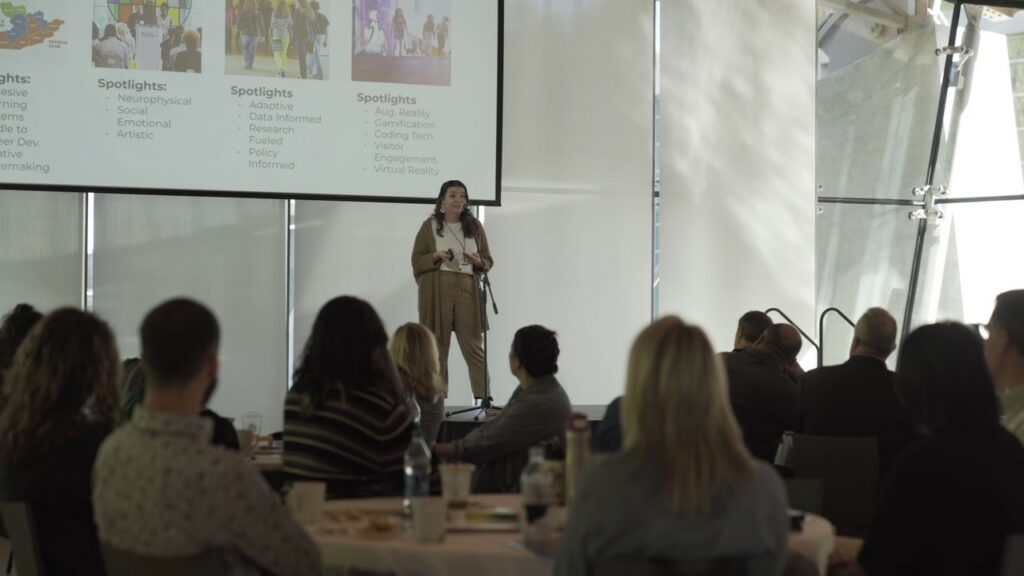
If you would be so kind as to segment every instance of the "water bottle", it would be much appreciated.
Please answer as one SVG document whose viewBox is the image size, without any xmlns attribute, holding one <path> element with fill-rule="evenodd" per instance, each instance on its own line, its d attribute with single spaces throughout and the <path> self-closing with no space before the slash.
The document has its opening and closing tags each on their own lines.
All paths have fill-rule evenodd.
<svg viewBox="0 0 1024 576">
<path fill-rule="evenodd" d="M 566 433 L 566 439 L 565 490 L 566 504 L 570 506 L 574 499 L 577 486 L 590 457 L 590 424 L 588 418 L 583 413 L 573 413 L 570 417 Z"/>
<path fill-rule="evenodd" d="M 425 439 L 418 423 L 414 423 L 411 441 L 404 455 L 404 494 L 403 507 L 407 515 L 411 513 L 411 498 L 429 497 L 431 461 L 431 451 Z"/>
<path fill-rule="evenodd" d="M 544 552 L 547 548 L 548 530 L 544 520 L 549 507 L 555 504 L 555 493 L 554 478 L 544 462 L 544 449 L 540 445 L 530 448 L 529 461 L 520 478 L 522 504 L 525 514 L 523 529 L 524 535 L 524 543 L 528 549 L 539 552 Z"/>
</svg>

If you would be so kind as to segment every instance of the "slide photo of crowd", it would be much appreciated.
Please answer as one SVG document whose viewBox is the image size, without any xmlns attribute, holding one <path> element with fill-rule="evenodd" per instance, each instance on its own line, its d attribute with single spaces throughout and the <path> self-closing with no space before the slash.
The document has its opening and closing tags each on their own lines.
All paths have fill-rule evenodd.
<svg viewBox="0 0 1024 576">
<path fill-rule="evenodd" d="M 330 23 L 328 10 L 331 0 L 226 0 L 225 70 L 227 74 L 324 80 L 328 78 L 329 61 L 328 34 Z"/>
<path fill-rule="evenodd" d="M 137 70 L 202 73 L 202 31 L 200 10 L 193 5 L 193 0 L 93 0 L 92 47 L 93 67 Z"/>
<path fill-rule="evenodd" d="M 352 81 L 444 86 L 451 86 L 451 68 L 453 23 L 451 0 L 353 0 L 352 61 Z"/>
</svg>

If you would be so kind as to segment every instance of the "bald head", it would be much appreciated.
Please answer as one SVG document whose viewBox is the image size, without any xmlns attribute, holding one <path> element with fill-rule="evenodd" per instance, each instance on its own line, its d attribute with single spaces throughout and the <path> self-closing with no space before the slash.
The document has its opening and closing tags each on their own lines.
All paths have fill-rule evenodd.
<svg viewBox="0 0 1024 576">
<path fill-rule="evenodd" d="M 774 354 L 784 365 L 794 361 L 802 346 L 801 334 L 790 324 L 772 324 L 765 331 L 756 347 Z"/>
<path fill-rule="evenodd" d="M 854 338 L 851 348 L 851 356 L 871 356 L 885 361 L 896 347 L 897 325 L 896 321 L 892 315 L 882 308 L 875 307 L 869 309 L 861 316 L 856 325 Z"/>
</svg>

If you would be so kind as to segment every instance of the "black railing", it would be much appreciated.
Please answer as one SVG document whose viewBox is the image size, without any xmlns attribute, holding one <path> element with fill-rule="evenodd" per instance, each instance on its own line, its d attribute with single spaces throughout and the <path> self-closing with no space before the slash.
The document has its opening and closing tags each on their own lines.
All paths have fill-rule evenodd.
<svg viewBox="0 0 1024 576">
<path fill-rule="evenodd" d="M 812 338 L 797 324 L 786 314 L 778 308 L 770 308 L 765 310 L 765 314 L 777 313 L 798 331 L 804 339 L 808 341 L 816 350 L 819 361 L 819 365 L 820 367 L 821 349 L 820 344 Z"/>
<path fill-rule="evenodd" d="M 824 322 L 825 319 L 828 314 L 833 312 L 837 314 L 852 327 L 855 327 L 855 322 L 851 320 L 848 316 L 839 309 L 835 307 L 829 307 L 823 311 L 819 317 L 818 326 L 818 333 L 821 345 L 818 349 L 818 366 L 823 366 L 825 341 Z"/>
</svg>

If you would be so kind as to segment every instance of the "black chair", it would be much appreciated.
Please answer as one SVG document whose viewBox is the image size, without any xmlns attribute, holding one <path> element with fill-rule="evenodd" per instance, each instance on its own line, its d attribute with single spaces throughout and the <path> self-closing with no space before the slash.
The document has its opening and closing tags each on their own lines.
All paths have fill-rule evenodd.
<svg viewBox="0 0 1024 576">
<path fill-rule="evenodd" d="M 875 509 L 879 469 L 878 441 L 876 437 L 826 437 L 787 433 L 788 438 L 783 443 L 792 442 L 781 464 L 793 470 L 796 478 L 820 479 L 823 485 L 821 513 L 835 525 L 838 533 L 845 536 L 863 537 L 869 528 Z"/>
<path fill-rule="evenodd" d="M 224 576 L 228 576 L 228 565 L 221 550 L 208 550 L 194 556 L 176 557 L 143 556 L 105 544 L 101 545 L 107 576 Z"/>
<path fill-rule="evenodd" d="M 1004 549 L 1001 576 L 1019 576 L 1024 574 L 1024 534 L 1013 534 L 1008 537 Z"/>
<path fill-rule="evenodd" d="M 689 562 L 677 562 L 654 559 L 636 559 L 612 557 L 596 559 L 593 563 L 593 568 L 590 572 L 590 576 L 743 576 L 750 574 L 750 560 L 745 558 L 729 558 L 711 559 Z"/>
<path fill-rule="evenodd" d="M 823 508 L 824 482 L 819 478 L 784 477 L 783 480 L 787 493 L 790 507 L 794 509 L 820 515 L 824 513 Z"/>
<path fill-rule="evenodd" d="M 12 502 L 0 502 L 0 514 L 3 518 L 11 543 L 11 551 L 14 557 L 15 566 L 18 576 L 45 576 L 44 565 L 35 525 L 31 504 L 27 502 L 10 501 Z"/>
</svg>

